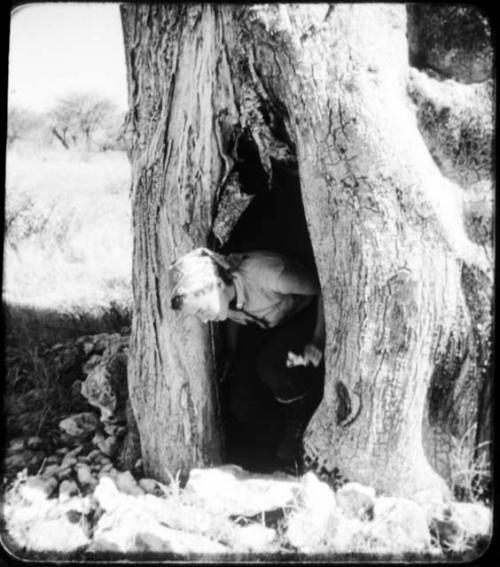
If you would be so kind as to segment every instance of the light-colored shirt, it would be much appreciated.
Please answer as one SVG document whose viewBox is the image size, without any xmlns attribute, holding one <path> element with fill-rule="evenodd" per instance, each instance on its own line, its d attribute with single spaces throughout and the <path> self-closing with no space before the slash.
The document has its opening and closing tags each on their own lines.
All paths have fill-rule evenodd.
<svg viewBox="0 0 500 567">
<path fill-rule="evenodd" d="M 239 266 L 232 273 L 236 294 L 234 305 L 230 306 L 228 317 L 239 324 L 255 323 L 264 328 L 271 328 L 287 321 L 310 304 L 314 296 L 320 292 L 319 284 L 313 273 L 296 261 L 274 252 L 266 251 L 254 251 L 241 254 L 230 254 L 227 259 Z"/>
</svg>

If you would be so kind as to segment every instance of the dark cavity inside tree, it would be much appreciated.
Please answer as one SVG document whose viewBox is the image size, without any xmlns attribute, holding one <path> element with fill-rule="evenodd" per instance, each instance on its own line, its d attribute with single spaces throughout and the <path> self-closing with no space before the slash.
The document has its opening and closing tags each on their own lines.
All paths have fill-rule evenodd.
<svg viewBox="0 0 500 567">
<path fill-rule="evenodd" d="M 467 413 L 455 400 L 486 389 L 489 364 L 491 285 L 491 81 L 470 85 L 440 82 L 443 77 L 410 66 L 406 26 L 415 22 L 402 5 L 190 5 L 123 5 L 122 14 L 127 60 L 132 141 L 134 246 L 133 279 L 134 303 L 129 388 L 147 472 L 157 477 L 224 460 L 221 401 L 215 377 L 221 347 L 217 330 L 169 311 L 166 274 L 171 261 L 194 247 L 210 245 L 228 250 L 260 245 L 292 253 L 318 270 L 324 296 L 327 336 L 324 396 L 304 436 L 308 466 L 331 474 L 336 468 L 348 478 L 372 485 L 382 492 L 440 499 L 448 494 L 446 450 L 452 434 L 478 421 L 478 396 Z M 421 33 L 410 34 L 415 59 L 423 67 Z M 435 392 L 441 386 L 446 392 L 437 403 Z"/>
</svg>

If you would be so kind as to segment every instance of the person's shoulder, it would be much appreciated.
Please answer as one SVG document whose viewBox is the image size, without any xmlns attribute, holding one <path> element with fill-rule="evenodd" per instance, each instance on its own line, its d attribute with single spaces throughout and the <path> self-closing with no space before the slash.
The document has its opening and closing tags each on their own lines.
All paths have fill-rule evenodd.
<svg viewBox="0 0 500 567">
<path fill-rule="evenodd" d="M 241 255 L 240 260 L 241 260 L 237 271 L 243 279 L 249 283 L 251 282 L 255 285 L 268 289 L 276 289 L 282 273 L 289 264 L 290 260 L 285 256 L 274 251 L 262 250 L 252 250 Z"/>
<path fill-rule="evenodd" d="M 247 268 L 254 270 L 267 270 L 273 271 L 277 270 L 281 271 L 288 262 L 290 260 L 285 256 L 274 251 L 262 250 L 253 250 L 245 253 L 245 257 L 242 263 Z"/>
</svg>

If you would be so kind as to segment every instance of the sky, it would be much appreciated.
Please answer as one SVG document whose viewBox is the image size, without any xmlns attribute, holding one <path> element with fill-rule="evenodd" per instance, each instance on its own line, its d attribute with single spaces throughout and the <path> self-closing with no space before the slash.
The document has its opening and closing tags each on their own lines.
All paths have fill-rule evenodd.
<svg viewBox="0 0 500 567">
<path fill-rule="evenodd" d="M 34 111 L 45 112 L 61 97 L 74 92 L 91 92 L 109 97 L 124 111 L 127 107 L 126 66 L 118 3 L 59 3 L 41 2 L 34 4 L 26 4 L 14 10 L 11 15 L 10 47 L 9 52 L 9 105 L 21 106 Z"/>
</svg>

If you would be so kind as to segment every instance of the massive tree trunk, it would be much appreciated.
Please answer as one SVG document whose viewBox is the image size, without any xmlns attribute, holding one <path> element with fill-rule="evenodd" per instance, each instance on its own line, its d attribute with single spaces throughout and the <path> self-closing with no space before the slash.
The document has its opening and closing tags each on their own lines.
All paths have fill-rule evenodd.
<svg viewBox="0 0 500 567">
<path fill-rule="evenodd" d="M 123 5 L 122 12 L 128 69 L 130 113 L 133 127 L 134 309 L 129 387 L 147 471 L 158 477 L 223 459 L 223 438 L 218 421 L 215 370 L 217 351 L 211 329 L 169 310 L 165 273 L 171 260 L 197 246 L 224 242 L 246 202 L 236 164 L 243 159 L 238 141 L 243 134 L 254 142 L 269 187 L 276 164 L 297 168 L 308 227 L 324 297 L 327 336 L 324 397 L 305 434 L 306 458 L 311 467 L 341 474 L 391 494 L 447 493 L 443 480 L 430 465 L 422 441 L 427 392 L 434 372 L 453 338 L 470 334 L 471 321 L 462 283 L 464 269 L 486 280 L 481 289 L 490 287 L 491 261 L 486 245 L 473 240 L 463 224 L 464 197 L 459 175 L 445 177 L 430 152 L 421 119 L 409 94 L 418 99 L 409 66 L 405 7 L 401 5 L 279 5 L 183 5 L 169 6 Z"/>
</svg>

